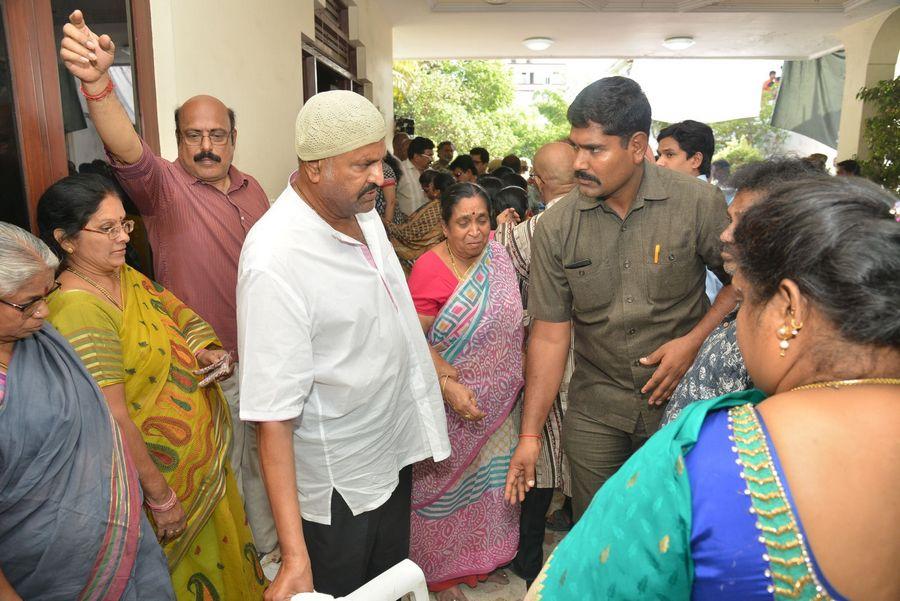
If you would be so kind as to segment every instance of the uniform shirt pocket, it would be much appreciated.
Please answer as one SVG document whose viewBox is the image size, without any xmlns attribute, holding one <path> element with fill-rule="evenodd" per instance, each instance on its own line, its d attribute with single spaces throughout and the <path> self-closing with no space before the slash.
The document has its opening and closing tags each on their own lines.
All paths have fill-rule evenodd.
<svg viewBox="0 0 900 601">
<path fill-rule="evenodd" d="M 611 303 L 613 296 L 613 281 L 611 267 L 607 264 L 597 264 L 581 267 L 564 269 L 572 294 L 574 313 L 583 313 L 605 308 Z"/>
<path fill-rule="evenodd" d="M 673 301 L 682 299 L 690 293 L 697 281 L 696 254 L 693 248 L 685 246 L 659 250 L 658 263 L 653 255 L 648 258 L 648 293 L 651 301 Z"/>
</svg>

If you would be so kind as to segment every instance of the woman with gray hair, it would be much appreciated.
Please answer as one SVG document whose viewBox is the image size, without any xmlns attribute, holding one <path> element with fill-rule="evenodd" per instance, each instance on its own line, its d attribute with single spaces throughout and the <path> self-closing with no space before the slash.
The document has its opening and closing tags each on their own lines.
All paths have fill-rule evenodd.
<svg viewBox="0 0 900 601">
<path fill-rule="evenodd" d="M 141 510 L 142 496 L 136 472 L 103 396 L 70 345 L 44 320 L 49 312 L 45 298 L 60 286 L 53 277 L 59 262 L 47 246 L 31 234 L 11 224 L 0 222 L 0 600 L 90 599 L 95 600 L 174 600 L 165 560 L 148 521 Z"/>
</svg>

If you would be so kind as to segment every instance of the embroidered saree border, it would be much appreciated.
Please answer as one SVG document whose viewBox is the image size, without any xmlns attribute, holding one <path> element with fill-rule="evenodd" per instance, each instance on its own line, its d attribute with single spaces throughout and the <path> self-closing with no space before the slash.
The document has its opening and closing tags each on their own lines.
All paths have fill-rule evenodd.
<svg viewBox="0 0 900 601">
<path fill-rule="evenodd" d="M 771 582 L 766 589 L 779 601 L 802 599 L 827 600 L 832 599 L 817 577 L 804 539 L 793 511 L 788 501 L 780 476 L 775 468 L 770 449 L 755 411 L 751 405 L 745 404 L 729 409 L 728 425 L 731 432 L 729 438 L 733 443 L 732 450 L 737 456 L 736 463 L 742 467 L 740 475 L 747 485 L 744 493 L 751 498 L 750 512 L 757 516 L 756 526 L 760 533 L 758 540 L 766 546 L 767 552 L 762 556 L 769 566 L 764 575 Z"/>
</svg>

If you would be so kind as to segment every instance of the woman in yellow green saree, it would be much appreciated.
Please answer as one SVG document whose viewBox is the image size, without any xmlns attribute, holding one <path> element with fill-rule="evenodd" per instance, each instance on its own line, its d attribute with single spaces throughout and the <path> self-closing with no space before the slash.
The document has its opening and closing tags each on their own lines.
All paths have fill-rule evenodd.
<svg viewBox="0 0 900 601">
<path fill-rule="evenodd" d="M 63 286 L 49 298 L 51 323 L 68 339 L 103 392 L 136 462 L 148 512 L 167 558 L 176 596 L 182 600 L 261 599 L 266 581 L 262 573 L 235 480 L 226 457 L 231 438 L 230 415 L 215 377 L 200 381 L 205 367 L 219 376 L 228 376 L 228 359 L 210 326 L 168 291 L 124 264 L 124 249 L 132 226 L 112 185 L 98 176 L 71 176 L 56 183 L 46 191 L 39 202 L 38 217 L 42 238 L 63 258 L 59 281 Z"/>
</svg>

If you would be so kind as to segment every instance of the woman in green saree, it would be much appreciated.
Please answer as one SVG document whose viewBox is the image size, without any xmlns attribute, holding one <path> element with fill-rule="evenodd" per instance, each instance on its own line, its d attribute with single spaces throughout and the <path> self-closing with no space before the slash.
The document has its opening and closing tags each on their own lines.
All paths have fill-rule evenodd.
<svg viewBox="0 0 900 601">
<path fill-rule="evenodd" d="M 737 320 L 737 338 L 750 375 L 759 388 L 689 405 L 678 419 L 654 435 L 598 492 L 585 515 L 549 559 L 526 599 L 900 599 L 900 542 L 895 525 L 900 523 L 900 438 L 900 249 L 900 224 L 891 208 L 896 200 L 884 190 L 860 180 L 837 178 L 792 182 L 776 189 L 742 216 L 725 251 L 726 263 L 736 267 L 734 282 L 742 301 Z"/>
<path fill-rule="evenodd" d="M 265 581 L 260 568 L 240 496 L 226 457 L 231 438 L 230 415 L 215 377 L 228 377 L 228 359 L 210 326 L 165 289 L 124 264 L 124 250 L 133 222 L 126 221 L 121 202 L 112 185 L 96 175 L 67 177 L 50 187 L 39 200 L 38 217 L 42 238 L 62 258 L 61 288 L 50 297 L 50 321 L 70 342 L 105 395 L 136 464 L 146 506 L 167 558 L 177 599 L 261 599 Z M 202 371 L 213 372 L 203 381 Z"/>
</svg>

